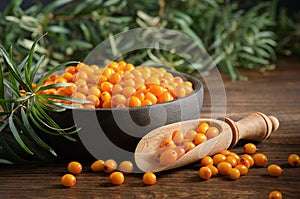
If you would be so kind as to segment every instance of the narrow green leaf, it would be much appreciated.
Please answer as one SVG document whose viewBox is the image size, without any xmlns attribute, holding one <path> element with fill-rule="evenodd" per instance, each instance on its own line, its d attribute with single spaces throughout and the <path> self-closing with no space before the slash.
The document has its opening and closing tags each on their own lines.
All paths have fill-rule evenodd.
<svg viewBox="0 0 300 199">
<path fill-rule="evenodd" d="M 12 164 L 14 163 L 10 161 L 5 159 L 0 159 L 0 164 Z"/>
<path fill-rule="evenodd" d="M 73 1 L 74 0 L 58 0 L 54 1 L 43 8 L 42 12 L 47 14 L 54 11 L 55 9 L 65 5 Z"/>
<path fill-rule="evenodd" d="M 83 104 L 87 103 L 89 104 L 92 102 L 88 100 L 83 100 L 70 97 L 66 96 L 59 95 L 49 94 L 40 94 L 37 96 L 42 98 L 42 100 L 51 99 L 55 99 L 64 100 L 75 103 L 79 103 Z"/>
<path fill-rule="evenodd" d="M 44 86 L 40 87 L 37 91 L 38 92 L 53 88 L 64 87 L 71 86 L 71 84 L 69 83 L 59 83 L 57 84 L 51 84 Z"/>
<path fill-rule="evenodd" d="M 57 156 L 57 155 L 53 149 L 49 146 L 42 140 L 40 138 L 34 131 L 31 125 L 30 124 L 26 114 L 24 108 L 21 108 L 21 114 L 22 120 L 24 123 L 24 125 L 26 129 L 29 134 L 38 145 L 47 150 L 52 154 L 55 156 Z"/>
<path fill-rule="evenodd" d="M 2 68 L 1 66 L 0 71 L 0 99 L 5 99 L 5 91 L 4 84 L 4 80 Z M 0 102 L 0 107 L 1 109 L 1 106 L 4 111 L 8 111 L 8 109 L 7 104 Z"/>
<path fill-rule="evenodd" d="M 46 31 L 48 32 L 52 32 L 56 34 L 70 34 L 70 30 L 64 27 L 55 25 L 51 25 L 51 26 L 46 27 Z"/>
<path fill-rule="evenodd" d="M 239 52 L 238 57 L 243 58 L 255 63 L 265 65 L 269 64 L 269 61 L 265 59 L 254 56 L 249 55 L 249 54 L 244 53 L 240 53 Z"/>
<path fill-rule="evenodd" d="M 18 87 L 11 84 L 11 82 L 10 82 L 5 79 L 4 78 L 4 83 L 7 88 L 7 91 L 10 91 L 13 95 L 18 96 L 20 96 Z"/>
<path fill-rule="evenodd" d="M 2 132 L 7 126 L 9 122 L 7 120 L 3 122 L 2 120 L 3 123 L 1 124 L 0 128 L 0 132 Z"/>
<path fill-rule="evenodd" d="M 9 126 L 12 133 L 15 139 L 18 143 L 28 154 L 32 155 L 34 154 L 25 144 L 21 138 L 19 134 L 20 133 L 17 129 L 17 128 L 14 123 L 14 113 L 12 113 L 9 118 Z"/>
<path fill-rule="evenodd" d="M 35 77 L 36 77 L 37 72 L 40 67 L 41 67 L 41 65 L 45 59 L 45 55 L 42 55 L 38 61 L 35 65 L 30 75 L 30 81 L 33 82 Z"/>
</svg>

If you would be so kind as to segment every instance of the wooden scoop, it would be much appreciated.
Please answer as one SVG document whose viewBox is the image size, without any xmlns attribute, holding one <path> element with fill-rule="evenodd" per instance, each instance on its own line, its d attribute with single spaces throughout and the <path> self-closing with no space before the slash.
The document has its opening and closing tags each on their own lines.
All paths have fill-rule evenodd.
<svg viewBox="0 0 300 199">
<path fill-rule="evenodd" d="M 199 119 L 180 122 L 167 125 L 153 130 L 143 137 L 138 144 L 135 151 L 135 161 L 137 166 L 144 172 L 148 171 L 157 172 L 171 169 L 183 166 L 197 161 L 207 155 L 213 155 L 225 149 L 234 147 L 240 139 L 256 141 L 261 141 L 269 137 L 272 132 L 277 130 L 279 126 L 279 122 L 278 119 L 272 116 L 267 116 L 263 113 L 257 112 L 258 113 L 253 113 L 237 122 L 235 122 L 228 118 L 225 118 L 224 121 L 213 119 Z M 156 150 L 160 147 L 161 141 L 167 138 L 171 138 L 173 131 L 180 129 L 186 132 L 192 129 L 196 129 L 200 122 L 206 122 L 213 126 L 217 127 L 221 131 L 219 135 L 197 146 L 174 162 L 166 166 L 161 165 L 154 157 Z"/>
</svg>

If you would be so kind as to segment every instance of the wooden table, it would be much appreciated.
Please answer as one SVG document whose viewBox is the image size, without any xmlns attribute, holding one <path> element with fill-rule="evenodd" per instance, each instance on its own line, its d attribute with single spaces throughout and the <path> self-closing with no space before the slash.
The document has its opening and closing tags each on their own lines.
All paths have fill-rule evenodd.
<svg viewBox="0 0 300 199">
<path fill-rule="evenodd" d="M 145 186 L 141 181 L 142 174 L 132 174 L 126 176 L 125 183 L 120 186 L 112 186 L 109 182 L 107 173 L 93 173 L 89 170 L 90 162 L 83 162 L 84 169 L 83 173 L 77 176 L 77 184 L 71 188 L 64 188 L 60 183 L 60 178 L 66 171 L 66 162 L 61 162 L 44 165 L 0 166 L 0 198 L 160 198 L 252 198 L 268 198 L 268 194 L 273 190 L 280 190 L 285 198 L 299 198 L 300 192 L 300 168 L 291 168 L 287 163 L 287 158 L 290 153 L 300 153 L 300 64 L 293 61 L 286 63 L 279 61 L 276 71 L 267 71 L 263 73 L 254 70 L 250 71 L 242 71 L 243 75 L 247 76 L 250 80 L 233 82 L 229 80 L 227 76 L 223 75 L 227 98 L 227 115 L 235 120 L 256 111 L 260 111 L 278 117 L 281 122 L 278 131 L 274 132 L 269 139 L 257 145 L 259 152 L 265 153 L 268 157 L 268 164 L 275 163 L 281 165 L 284 169 L 282 176 L 276 178 L 268 176 L 266 168 L 252 168 L 247 175 L 235 181 L 228 180 L 226 176 L 214 177 L 207 181 L 203 181 L 198 177 L 197 172 L 200 167 L 199 162 L 185 167 L 157 174 L 158 182 L 152 186 Z M 210 102 L 208 92 L 206 91 L 202 116 L 206 117 L 210 115 Z M 240 142 L 232 151 L 242 154 L 243 143 Z"/>
</svg>

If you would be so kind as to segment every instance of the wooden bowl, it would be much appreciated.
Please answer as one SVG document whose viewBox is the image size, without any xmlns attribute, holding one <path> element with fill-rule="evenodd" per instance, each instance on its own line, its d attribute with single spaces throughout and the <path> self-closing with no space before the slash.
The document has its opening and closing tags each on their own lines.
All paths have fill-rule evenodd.
<svg viewBox="0 0 300 199">
<path fill-rule="evenodd" d="M 201 111 L 203 99 L 203 86 L 199 80 L 191 76 L 177 72 L 172 72 L 173 74 L 191 82 L 193 85 L 194 91 L 188 96 L 174 100 L 170 102 L 147 106 L 127 108 L 95 109 L 81 109 L 69 110 L 59 113 L 55 113 L 51 112 L 50 115 L 63 129 L 71 126 L 76 125 L 76 128 L 80 128 L 79 133 L 72 136 L 77 140 L 76 142 L 70 141 L 63 137 L 49 135 L 41 133 L 43 140 L 51 146 L 57 152 L 60 157 L 71 159 L 89 159 L 93 158 L 100 159 L 107 159 L 112 158 L 119 161 L 134 158 L 134 152 L 137 145 L 141 138 L 155 128 L 176 122 L 199 118 Z"/>
</svg>

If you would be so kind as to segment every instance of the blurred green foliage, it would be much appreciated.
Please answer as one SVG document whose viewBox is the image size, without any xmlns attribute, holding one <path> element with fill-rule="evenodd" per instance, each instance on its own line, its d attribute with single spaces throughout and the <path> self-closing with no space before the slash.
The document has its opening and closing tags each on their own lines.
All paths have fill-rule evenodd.
<svg viewBox="0 0 300 199">
<path fill-rule="evenodd" d="M 34 58 L 36 62 L 45 54 L 41 70 L 46 70 L 68 60 L 83 60 L 91 49 L 111 36 L 138 27 L 151 27 L 166 28 L 180 31 L 187 35 L 208 52 L 214 62 L 222 71 L 228 73 L 233 80 L 243 78 L 238 72 L 238 67 L 249 69 L 269 66 L 276 58 L 276 52 L 289 54 L 293 51 L 299 51 L 299 42 L 296 45 L 295 40 L 299 41 L 299 24 L 292 20 L 281 10 L 279 17 L 280 28 L 274 28 L 277 0 L 260 3 L 246 10 L 241 9 L 237 3 L 217 0 L 180 0 L 176 1 L 166 0 L 141 1 L 127 0 L 87 0 L 83 1 L 69 0 L 56 0 L 45 6 L 38 1 L 28 8 L 22 8 L 22 0 L 13 0 L 0 15 L 0 42 L 7 50 L 12 44 L 14 48 L 14 57 L 21 62 L 37 37 L 47 32 L 47 36 L 42 38 L 37 45 Z M 168 66 L 184 72 L 193 74 L 197 70 L 209 70 L 214 66 L 208 67 L 201 65 L 195 67 L 188 63 L 184 58 L 162 50 L 151 49 L 147 50 L 139 50 L 119 57 L 136 65 L 143 64 L 151 64 Z"/>
</svg>

